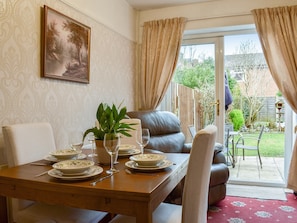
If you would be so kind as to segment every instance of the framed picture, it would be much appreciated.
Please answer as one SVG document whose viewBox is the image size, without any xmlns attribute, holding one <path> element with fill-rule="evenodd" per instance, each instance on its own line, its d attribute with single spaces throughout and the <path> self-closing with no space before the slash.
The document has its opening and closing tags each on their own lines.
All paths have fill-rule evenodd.
<svg viewBox="0 0 297 223">
<path fill-rule="evenodd" d="M 42 50 L 42 68 L 41 75 L 42 77 L 59 79 L 84 83 L 89 83 L 90 57 L 90 40 L 91 28 L 80 23 L 47 6 L 44 6 L 44 23 L 42 33 L 43 33 Z"/>
</svg>

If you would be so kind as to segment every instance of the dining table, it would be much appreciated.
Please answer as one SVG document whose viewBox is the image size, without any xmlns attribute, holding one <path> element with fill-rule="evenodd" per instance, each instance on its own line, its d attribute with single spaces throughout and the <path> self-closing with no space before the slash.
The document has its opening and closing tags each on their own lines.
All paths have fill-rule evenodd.
<svg viewBox="0 0 297 223">
<path fill-rule="evenodd" d="M 69 206 L 78 208 L 103 211 L 114 214 L 122 214 L 136 217 L 136 223 L 152 223 L 152 213 L 158 206 L 170 193 L 185 176 L 188 164 L 189 154 L 185 153 L 166 153 L 165 157 L 173 164 L 163 169 L 151 170 L 140 170 L 127 167 L 128 157 L 120 157 L 115 167 L 120 171 L 109 177 L 99 182 L 94 186 L 90 184 L 95 180 L 108 174 L 105 172 L 111 166 L 102 166 L 103 172 L 96 176 L 81 180 L 67 180 L 56 178 L 51 176 L 46 172 L 53 168 L 51 163 L 46 160 L 40 160 L 35 162 L 0 170 L 0 205 L 1 209 L 0 218 L 0 222 L 6 222 L 2 220 L 7 218 L 7 212 L 2 210 L 6 207 L 5 201 L 8 197 L 31 200 L 49 204 Z M 41 173 L 47 173 L 39 176 L 35 176 Z M 37 164 L 43 163 L 45 165 L 34 165 Z"/>
</svg>

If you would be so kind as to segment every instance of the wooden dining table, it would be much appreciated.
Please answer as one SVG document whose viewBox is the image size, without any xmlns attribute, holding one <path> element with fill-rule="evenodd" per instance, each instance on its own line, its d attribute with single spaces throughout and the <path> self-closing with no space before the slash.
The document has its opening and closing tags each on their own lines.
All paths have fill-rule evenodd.
<svg viewBox="0 0 297 223">
<path fill-rule="evenodd" d="M 152 172 L 141 172 L 133 170 L 129 173 L 125 171 L 126 167 L 125 163 L 130 160 L 127 157 L 118 159 L 119 163 L 115 165 L 119 172 L 93 186 L 89 184 L 99 177 L 107 175 L 105 172 L 110 166 L 102 166 L 104 170 L 101 174 L 92 178 L 78 181 L 66 181 L 52 177 L 47 174 L 37 177 L 35 175 L 52 169 L 52 165 L 38 166 L 31 163 L 6 169 L 0 170 L 0 202 L 9 197 L 32 200 L 50 204 L 62 205 L 79 208 L 104 211 L 115 214 L 122 214 L 136 217 L 136 223 L 152 223 L 152 214 L 158 205 L 163 201 L 182 179 L 186 174 L 188 162 L 189 154 L 183 153 L 166 153 L 167 160 L 172 161 L 172 165 L 164 169 Z M 1 210 L 0 217 L 0 221 L 6 218 L 5 211 Z M 0 207 L 4 207 L 3 202 Z M 38 162 L 45 162 L 43 160 Z"/>
</svg>

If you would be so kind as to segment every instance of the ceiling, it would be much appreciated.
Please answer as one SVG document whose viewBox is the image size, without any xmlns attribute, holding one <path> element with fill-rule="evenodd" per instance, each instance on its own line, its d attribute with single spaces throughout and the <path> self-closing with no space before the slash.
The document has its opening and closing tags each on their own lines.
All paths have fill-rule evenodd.
<svg viewBox="0 0 297 223">
<path fill-rule="evenodd" d="M 206 2 L 213 1 L 215 0 L 126 0 L 130 6 L 137 10 L 145 10 L 161 8 L 175 6 L 188 4 L 195 3 Z"/>
</svg>

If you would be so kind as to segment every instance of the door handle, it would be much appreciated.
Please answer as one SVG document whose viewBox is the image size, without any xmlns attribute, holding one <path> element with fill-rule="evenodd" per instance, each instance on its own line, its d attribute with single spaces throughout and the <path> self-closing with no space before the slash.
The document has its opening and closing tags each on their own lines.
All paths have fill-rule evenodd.
<svg viewBox="0 0 297 223">
<path fill-rule="evenodd" d="M 215 106 L 216 106 L 216 111 L 218 117 L 220 113 L 220 101 L 218 100 L 215 102 L 211 104 Z"/>
</svg>

